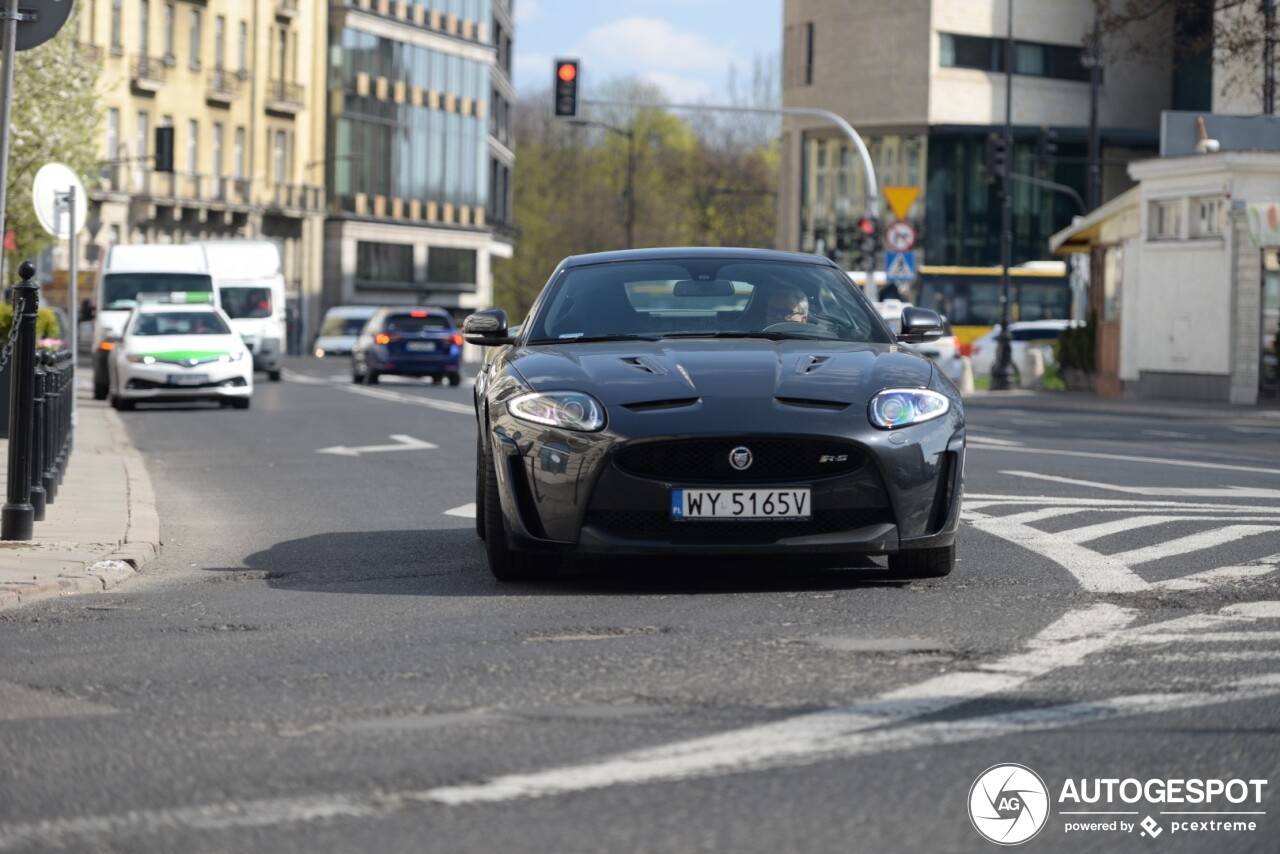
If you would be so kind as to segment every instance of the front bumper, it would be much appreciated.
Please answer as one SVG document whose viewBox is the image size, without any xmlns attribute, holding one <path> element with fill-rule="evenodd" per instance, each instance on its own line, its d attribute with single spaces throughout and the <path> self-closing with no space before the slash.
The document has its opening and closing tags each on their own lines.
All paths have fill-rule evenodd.
<svg viewBox="0 0 1280 854">
<path fill-rule="evenodd" d="M 150 365 L 130 363 L 125 367 L 116 366 L 118 375 L 114 394 L 121 399 L 134 401 L 157 400 L 181 401 L 185 400 L 246 398 L 252 395 L 251 364 L 247 358 L 235 363 L 210 363 L 188 368 L 171 364 L 158 363 Z"/>
<path fill-rule="evenodd" d="M 501 499 L 515 548 L 597 555 L 726 554 L 888 554 L 907 549 L 948 547 L 958 531 L 964 459 L 964 431 L 962 419 L 954 412 L 943 418 L 894 431 L 863 431 L 854 436 L 824 433 L 683 435 L 629 440 L 607 433 L 585 434 L 534 428 L 510 418 L 494 424 L 490 447 L 497 465 Z M 671 489 L 726 486 L 738 488 L 809 487 L 813 509 L 809 521 L 740 520 L 730 521 L 670 520 Z M 785 463 L 762 475 L 736 477 L 688 463 L 739 444 L 780 449 L 798 460 L 789 477 Z M 655 466 L 637 465 L 634 450 L 647 444 L 675 442 L 698 450 L 692 456 L 674 456 Z M 846 454 L 851 460 L 827 475 L 815 461 L 822 449 Z"/>
</svg>

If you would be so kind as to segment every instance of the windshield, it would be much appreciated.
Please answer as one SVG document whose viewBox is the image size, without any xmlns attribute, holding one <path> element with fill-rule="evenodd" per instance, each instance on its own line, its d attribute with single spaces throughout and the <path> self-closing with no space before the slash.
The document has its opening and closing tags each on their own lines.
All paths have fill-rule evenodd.
<svg viewBox="0 0 1280 854">
<path fill-rule="evenodd" d="M 224 286 L 219 288 L 219 300 L 224 311 L 231 318 L 263 318 L 271 316 L 272 309 L 270 288 L 264 287 Z"/>
<path fill-rule="evenodd" d="M 109 310 L 129 309 L 136 305 L 138 293 L 212 292 L 212 278 L 206 274 L 195 274 L 160 272 L 122 273 L 106 274 L 103 278 L 103 289 L 102 308 Z"/>
<path fill-rule="evenodd" d="M 812 263 L 701 258 L 675 261 L 615 263 L 571 268 L 557 278 L 532 323 L 531 344 L 617 338 L 727 337 L 812 338 L 872 343 L 892 343 L 887 329 L 841 271 Z"/>
<path fill-rule="evenodd" d="M 359 335 L 368 318 L 358 317 L 331 317 L 324 318 L 319 335 L 324 336 L 354 336 Z"/>
<path fill-rule="evenodd" d="M 387 317 L 383 324 L 384 331 L 391 332 L 447 331 L 453 328 L 448 318 L 441 315 L 403 314 L 392 314 Z"/>
<path fill-rule="evenodd" d="M 134 336 L 199 335 L 224 335 L 230 333 L 230 329 L 220 316 L 214 311 L 174 311 L 172 312 L 150 312 L 137 316 L 129 333 Z"/>
</svg>

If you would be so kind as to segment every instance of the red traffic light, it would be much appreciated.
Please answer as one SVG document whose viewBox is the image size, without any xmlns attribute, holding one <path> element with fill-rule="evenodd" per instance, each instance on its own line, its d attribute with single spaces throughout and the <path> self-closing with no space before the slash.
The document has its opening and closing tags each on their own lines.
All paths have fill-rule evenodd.
<svg viewBox="0 0 1280 854">
<path fill-rule="evenodd" d="M 870 235 L 876 233 L 877 229 L 875 221 L 872 219 L 863 217 L 859 220 L 857 224 L 858 229 L 861 233 Z"/>
<path fill-rule="evenodd" d="M 557 70 L 557 77 L 561 80 L 567 83 L 573 81 L 577 75 L 577 68 L 575 63 L 561 63 Z"/>
</svg>

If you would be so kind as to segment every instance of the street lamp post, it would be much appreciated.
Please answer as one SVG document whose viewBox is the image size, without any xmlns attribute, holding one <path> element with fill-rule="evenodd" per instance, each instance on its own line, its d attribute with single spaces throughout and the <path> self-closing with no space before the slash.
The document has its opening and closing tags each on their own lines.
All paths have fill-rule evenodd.
<svg viewBox="0 0 1280 854">
<path fill-rule="evenodd" d="M 625 221 L 626 239 L 626 248 L 635 248 L 635 238 L 634 234 L 636 215 L 635 177 L 637 156 L 634 128 L 619 128 L 603 122 L 583 119 L 572 119 L 572 123 L 579 126 L 598 127 L 626 138 L 628 143 L 626 182 L 624 192 L 627 202 Z"/>
<path fill-rule="evenodd" d="M 1011 173 L 1013 168 L 1012 103 L 1013 63 L 1013 0 L 1008 0 L 1006 44 L 1005 42 L 1006 87 L 1004 136 L 1005 164 L 1002 177 L 1001 244 L 1001 259 L 1002 271 L 1000 305 L 1001 313 L 996 362 L 992 371 L 991 391 L 1011 389 L 1014 373 L 1011 356 L 1010 311 L 1009 303 L 1011 286 L 1010 273 L 1012 246 L 1012 218 Z"/>
<path fill-rule="evenodd" d="M 1082 62 L 1090 71 L 1090 110 L 1088 148 L 1088 184 L 1087 188 L 1088 212 L 1096 209 L 1101 203 L 1101 152 L 1099 119 L 1098 114 L 1102 67 L 1101 20 L 1100 9 L 1095 6 L 1095 13 L 1092 36 L 1088 49 L 1081 55 Z"/>
</svg>

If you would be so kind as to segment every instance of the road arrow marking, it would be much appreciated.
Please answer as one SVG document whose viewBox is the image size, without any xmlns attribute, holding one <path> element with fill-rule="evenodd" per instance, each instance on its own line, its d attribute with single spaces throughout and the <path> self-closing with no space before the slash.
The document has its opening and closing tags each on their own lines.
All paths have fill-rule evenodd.
<svg viewBox="0 0 1280 854">
<path fill-rule="evenodd" d="M 456 516 L 466 518 L 476 518 L 477 505 L 473 502 L 445 511 L 444 515 Z"/>
<path fill-rule="evenodd" d="M 363 446 L 359 447 L 335 446 L 316 450 L 320 453 L 355 457 L 363 454 L 410 450 L 420 450 L 437 449 L 438 445 L 401 434 L 396 434 L 389 436 L 396 444 Z"/>
</svg>

